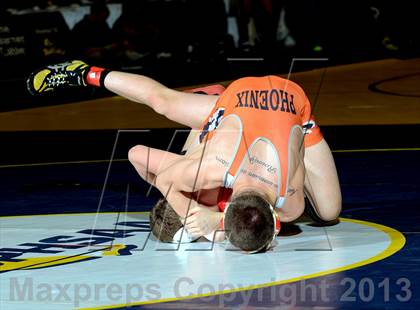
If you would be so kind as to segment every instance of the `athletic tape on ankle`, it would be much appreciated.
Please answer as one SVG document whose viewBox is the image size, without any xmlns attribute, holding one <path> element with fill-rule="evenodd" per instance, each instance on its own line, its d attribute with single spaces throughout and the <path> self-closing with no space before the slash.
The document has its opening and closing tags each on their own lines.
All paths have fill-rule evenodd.
<svg viewBox="0 0 420 310">
<path fill-rule="evenodd" d="M 100 87 L 104 87 L 104 82 L 106 77 L 111 70 L 110 70 L 103 68 L 93 66 L 89 68 L 89 69 L 86 76 L 86 83 L 93 86 Z"/>
</svg>

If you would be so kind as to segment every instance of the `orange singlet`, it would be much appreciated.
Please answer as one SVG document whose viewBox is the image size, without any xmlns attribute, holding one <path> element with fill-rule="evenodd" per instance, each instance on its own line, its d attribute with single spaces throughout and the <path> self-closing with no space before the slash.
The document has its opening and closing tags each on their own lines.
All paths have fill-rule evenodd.
<svg viewBox="0 0 420 310">
<path fill-rule="evenodd" d="M 287 184 L 289 161 L 289 154 L 291 135 L 295 128 L 299 128 L 304 136 L 304 146 L 307 147 L 319 143 L 323 137 L 311 114 L 311 105 L 303 90 L 295 82 L 276 76 L 267 76 L 263 77 L 248 77 L 239 79 L 231 83 L 219 98 L 215 106 L 203 124 L 199 142 L 211 138 L 222 120 L 230 116 L 236 117 L 241 123 L 241 140 L 233 160 L 230 164 L 225 179 L 225 187 L 231 187 L 234 179 L 249 148 L 258 140 L 268 141 L 274 147 L 279 157 L 280 171 L 279 175 L 281 183 L 277 198 L 276 207 L 280 207 L 283 203 L 285 194 L 287 190 Z"/>
</svg>

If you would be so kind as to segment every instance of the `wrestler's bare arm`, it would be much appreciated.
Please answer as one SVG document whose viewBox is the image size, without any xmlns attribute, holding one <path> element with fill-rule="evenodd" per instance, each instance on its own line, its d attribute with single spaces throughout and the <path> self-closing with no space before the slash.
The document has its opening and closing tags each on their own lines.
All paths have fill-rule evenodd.
<svg viewBox="0 0 420 310">
<path fill-rule="evenodd" d="M 154 109 L 156 112 L 165 116 L 169 119 L 192 128 L 199 128 L 214 106 L 219 96 L 204 95 L 188 93 L 174 90 L 167 87 L 152 79 L 145 76 L 115 71 L 111 71 L 106 77 L 104 82 L 107 89 L 130 100 L 144 104 Z"/>
<path fill-rule="evenodd" d="M 160 171 L 156 177 L 156 186 L 166 198 L 175 211 L 182 217 L 186 217 L 190 208 L 199 206 L 199 204 L 187 194 L 198 190 L 209 189 L 220 188 L 222 179 L 218 170 L 213 168 L 211 163 L 204 163 L 198 158 L 193 158 L 183 157 L 165 169 Z"/>
<path fill-rule="evenodd" d="M 319 143 L 305 149 L 304 163 L 306 172 L 305 177 L 305 191 L 312 204 L 314 205 L 318 214 L 322 219 L 327 221 L 336 219 L 339 215 L 341 211 L 341 194 L 338 177 L 333 157 L 327 143 L 324 139 Z"/>
</svg>

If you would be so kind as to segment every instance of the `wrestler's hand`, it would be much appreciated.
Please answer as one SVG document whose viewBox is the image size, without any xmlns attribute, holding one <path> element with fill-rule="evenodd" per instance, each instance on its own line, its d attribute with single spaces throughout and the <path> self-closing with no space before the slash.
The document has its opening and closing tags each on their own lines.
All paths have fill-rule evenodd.
<svg viewBox="0 0 420 310">
<path fill-rule="evenodd" d="M 220 224 L 223 217 L 223 213 L 218 211 L 218 207 L 205 207 L 197 205 L 190 209 L 186 219 L 186 227 L 189 232 L 195 236 L 203 236 L 210 233 L 220 229 Z"/>
</svg>

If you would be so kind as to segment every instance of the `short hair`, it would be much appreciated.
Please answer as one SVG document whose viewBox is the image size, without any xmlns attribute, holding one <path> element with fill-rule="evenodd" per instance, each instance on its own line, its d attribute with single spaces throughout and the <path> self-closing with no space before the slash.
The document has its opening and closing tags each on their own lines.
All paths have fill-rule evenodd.
<svg viewBox="0 0 420 310">
<path fill-rule="evenodd" d="M 151 230 L 154 236 L 159 240 L 163 242 L 172 242 L 175 234 L 183 225 L 178 214 L 176 213 L 165 198 L 161 198 L 156 204 L 151 211 L 149 215 L 150 223 Z"/>
<path fill-rule="evenodd" d="M 253 192 L 246 192 L 238 195 L 232 199 L 225 213 L 224 224 L 225 233 L 230 242 L 235 246 L 244 251 L 251 252 L 257 251 L 260 252 L 265 251 L 273 238 L 275 233 L 274 230 L 274 220 L 271 208 L 268 202 L 258 194 Z"/>
</svg>

